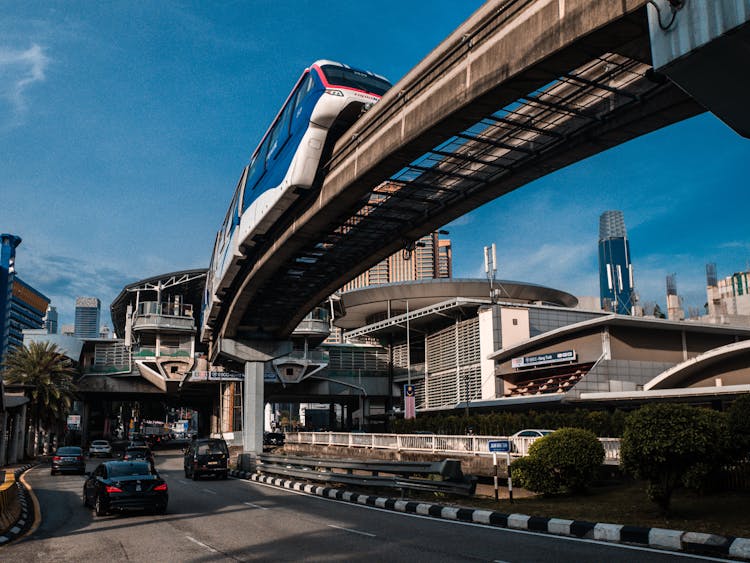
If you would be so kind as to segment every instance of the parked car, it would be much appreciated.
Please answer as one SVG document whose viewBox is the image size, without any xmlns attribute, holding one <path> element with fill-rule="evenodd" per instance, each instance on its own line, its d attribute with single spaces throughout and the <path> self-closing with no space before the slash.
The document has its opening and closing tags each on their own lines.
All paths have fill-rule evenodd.
<svg viewBox="0 0 750 563">
<path fill-rule="evenodd" d="M 89 456 L 92 457 L 100 456 L 107 457 L 111 456 L 112 452 L 112 447 L 110 443 L 106 440 L 93 440 L 90 445 L 89 450 Z"/>
<path fill-rule="evenodd" d="M 192 441 L 185 450 L 184 455 L 184 468 L 185 476 L 197 480 L 203 475 L 214 475 L 225 480 L 228 476 L 228 464 L 229 452 L 226 442 L 222 439 L 210 439 L 197 439 Z"/>
<path fill-rule="evenodd" d="M 168 498 L 168 490 L 167 483 L 154 471 L 149 463 L 142 461 L 109 461 L 101 464 L 90 474 L 84 484 L 83 491 L 83 504 L 88 507 L 93 506 L 97 516 L 102 516 L 114 510 L 122 511 L 127 510 L 151 510 L 157 513 L 163 513 L 167 510 Z"/>
<path fill-rule="evenodd" d="M 82 448 L 74 446 L 64 446 L 58 448 L 52 458 L 51 467 L 51 475 L 55 475 L 58 473 L 69 472 L 81 474 L 85 474 L 85 463 Z"/>
<path fill-rule="evenodd" d="M 545 429 L 525 429 L 517 432 L 509 437 L 510 441 L 511 451 L 525 455 L 528 453 L 529 446 L 537 439 L 553 433 L 555 430 Z"/>
</svg>

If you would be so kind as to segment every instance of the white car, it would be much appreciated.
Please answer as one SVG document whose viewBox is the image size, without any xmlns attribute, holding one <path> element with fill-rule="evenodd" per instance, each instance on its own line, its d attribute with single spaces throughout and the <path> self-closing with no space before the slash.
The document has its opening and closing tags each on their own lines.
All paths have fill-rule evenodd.
<svg viewBox="0 0 750 563">
<path fill-rule="evenodd" d="M 511 451 L 523 455 L 527 455 L 529 446 L 537 439 L 548 435 L 554 432 L 554 430 L 546 429 L 524 429 L 510 436 L 511 447 Z"/>
<path fill-rule="evenodd" d="M 112 448 L 109 442 L 105 440 L 95 440 L 91 442 L 89 450 L 89 455 L 92 457 L 100 456 L 107 457 L 111 456 L 112 452 Z"/>
</svg>

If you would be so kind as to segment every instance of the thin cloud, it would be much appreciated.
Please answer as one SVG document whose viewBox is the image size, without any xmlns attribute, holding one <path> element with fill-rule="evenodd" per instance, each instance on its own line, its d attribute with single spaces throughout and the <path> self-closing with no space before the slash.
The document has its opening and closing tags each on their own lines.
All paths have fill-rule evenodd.
<svg viewBox="0 0 750 563">
<path fill-rule="evenodd" d="M 45 72 L 50 60 L 44 53 L 44 49 L 36 44 L 25 50 L 16 50 L 0 47 L 0 100 L 4 101 L 10 109 L 7 121 L 9 125 L 15 125 L 19 123 L 28 110 L 28 103 L 26 97 L 27 90 L 34 84 L 45 80 Z"/>
</svg>

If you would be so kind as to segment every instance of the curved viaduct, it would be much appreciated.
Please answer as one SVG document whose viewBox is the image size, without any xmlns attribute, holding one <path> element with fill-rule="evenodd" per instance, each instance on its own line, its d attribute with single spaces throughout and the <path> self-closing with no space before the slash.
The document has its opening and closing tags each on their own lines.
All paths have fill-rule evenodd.
<svg viewBox="0 0 750 563">
<path fill-rule="evenodd" d="M 212 335 L 213 356 L 221 349 L 223 340 L 252 341 L 287 338 L 307 312 L 355 276 L 425 234 L 466 213 L 541 176 L 636 137 L 704 111 L 693 99 L 652 69 L 646 0 L 493 0 L 483 6 L 398 83 L 338 141 L 329 163 L 327 175 L 320 189 L 304 195 L 259 246 L 249 250 L 240 281 L 229 292 Z"/>
</svg>

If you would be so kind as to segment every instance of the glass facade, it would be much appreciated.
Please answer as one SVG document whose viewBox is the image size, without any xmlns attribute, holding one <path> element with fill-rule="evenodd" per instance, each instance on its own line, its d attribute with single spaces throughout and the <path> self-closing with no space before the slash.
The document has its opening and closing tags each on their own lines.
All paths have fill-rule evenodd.
<svg viewBox="0 0 750 563">
<path fill-rule="evenodd" d="M 600 216 L 599 240 L 598 247 L 599 259 L 600 293 L 602 310 L 630 316 L 632 308 L 635 304 L 634 299 L 633 275 L 629 247 L 622 211 L 607 211 Z"/>
<path fill-rule="evenodd" d="M 76 300 L 74 335 L 78 338 L 82 338 L 95 339 L 99 337 L 99 330 L 101 303 L 99 299 L 94 297 L 78 297 Z"/>
</svg>

